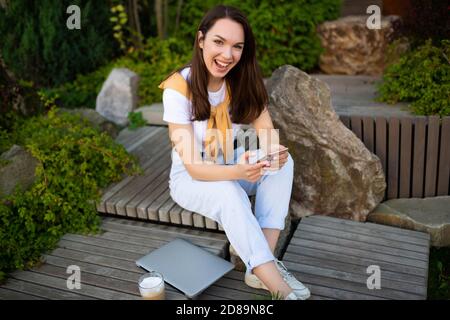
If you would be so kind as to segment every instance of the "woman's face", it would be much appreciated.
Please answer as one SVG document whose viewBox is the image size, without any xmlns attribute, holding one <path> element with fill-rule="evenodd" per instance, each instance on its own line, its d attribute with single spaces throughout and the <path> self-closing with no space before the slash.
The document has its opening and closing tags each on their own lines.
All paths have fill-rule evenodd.
<svg viewBox="0 0 450 320">
<path fill-rule="evenodd" d="M 198 35 L 199 39 L 199 45 L 203 52 L 203 58 L 210 75 L 210 82 L 219 82 L 239 61 L 243 52 L 244 46 L 244 31 L 242 25 L 232 20 L 224 18 L 216 21 L 212 28 L 206 33 L 206 37 L 202 38 L 202 33 L 200 30 Z"/>
</svg>

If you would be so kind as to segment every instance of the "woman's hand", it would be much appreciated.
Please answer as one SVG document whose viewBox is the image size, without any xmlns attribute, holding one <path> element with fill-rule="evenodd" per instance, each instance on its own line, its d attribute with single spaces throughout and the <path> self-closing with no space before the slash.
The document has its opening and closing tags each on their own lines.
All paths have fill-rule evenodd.
<svg viewBox="0 0 450 320">
<path fill-rule="evenodd" d="M 236 167 L 238 171 L 238 175 L 241 179 L 249 181 L 253 183 L 259 180 L 264 173 L 263 168 L 270 165 L 268 161 L 263 161 L 259 163 L 249 164 L 250 151 L 246 151 L 240 158 Z"/>
</svg>

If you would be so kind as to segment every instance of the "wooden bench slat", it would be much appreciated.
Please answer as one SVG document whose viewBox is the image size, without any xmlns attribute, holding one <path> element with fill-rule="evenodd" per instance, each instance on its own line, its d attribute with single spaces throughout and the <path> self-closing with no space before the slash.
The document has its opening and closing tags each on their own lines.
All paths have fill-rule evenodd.
<svg viewBox="0 0 450 320">
<path fill-rule="evenodd" d="M 59 278 L 39 273 L 28 271 L 21 271 L 13 274 L 13 278 L 20 280 L 31 282 L 38 285 L 46 286 L 54 288 L 65 291 L 72 291 L 67 288 L 67 273 L 65 278 Z M 77 292 L 86 296 L 101 299 L 115 300 L 120 299 L 133 300 L 140 299 L 140 297 L 107 289 L 97 287 L 87 284 L 81 284 L 81 289 L 77 289 Z"/>
<path fill-rule="evenodd" d="M 353 230 L 339 230 L 327 228 L 321 225 L 311 225 L 306 223 L 299 225 L 297 230 L 316 234 L 321 234 L 331 236 L 342 239 L 353 240 L 363 243 L 392 247 L 397 249 L 416 252 L 424 254 L 428 257 L 429 249 L 423 246 L 410 244 L 394 240 L 375 237 L 371 234 L 366 235 L 362 235 L 357 233 L 353 233 Z"/>
<path fill-rule="evenodd" d="M 370 274 L 367 274 L 367 268 L 370 265 L 362 266 L 354 265 L 344 262 L 333 261 L 326 258 L 314 257 L 302 255 L 294 255 L 290 254 L 288 260 L 285 256 L 283 259 L 284 262 L 308 267 L 307 270 L 318 267 L 323 269 L 337 271 L 336 275 L 340 279 L 361 283 L 365 285 L 366 281 Z M 405 282 L 398 279 L 398 273 L 388 272 L 380 268 L 382 277 L 381 278 L 381 287 L 397 291 L 402 291 L 422 296 L 426 295 L 425 279 L 423 279 L 421 284 Z M 299 271 L 308 272 L 302 269 L 296 269 Z M 378 265 L 376 261 L 373 265 Z"/>
<path fill-rule="evenodd" d="M 409 237 L 414 238 L 423 239 L 423 244 L 427 244 L 430 238 L 430 237 L 427 233 L 415 231 L 384 225 L 373 223 L 367 222 L 363 224 L 365 228 L 369 228 L 373 230 L 377 230 L 386 232 L 390 232 Z M 361 226 L 359 222 L 352 221 L 347 219 L 342 219 L 334 217 L 318 215 L 313 215 L 304 219 L 315 219 L 330 222 L 341 223 L 339 224 L 348 225 L 354 227 Z"/>
<path fill-rule="evenodd" d="M 450 188 L 449 184 L 450 178 L 450 117 L 446 117 L 442 119 L 442 123 L 440 139 L 440 153 L 438 175 L 438 179 L 437 196 L 447 196 L 450 192 Z"/>
<path fill-rule="evenodd" d="M 439 124 L 439 116 L 431 116 L 428 118 L 427 147 L 426 157 L 425 182 L 425 188 L 424 197 L 432 197 L 436 196 L 436 189 L 438 162 Z"/>
<path fill-rule="evenodd" d="M 410 198 L 411 174 L 412 150 L 412 118 L 401 118 L 400 124 L 401 126 L 401 132 L 400 155 L 400 171 L 399 196 L 401 198 Z"/>
<path fill-rule="evenodd" d="M 283 260 L 294 261 L 300 261 L 303 256 L 315 257 L 334 261 L 346 263 L 357 266 L 367 266 L 376 264 L 379 265 L 381 270 L 383 270 L 383 274 L 387 274 L 387 277 L 394 276 L 396 280 L 422 285 L 427 281 L 423 275 L 423 269 L 382 261 L 372 258 L 364 258 L 351 256 L 339 253 L 329 252 L 330 251 L 325 252 L 319 249 L 310 248 L 306 247 L 302 247 L 301 250 L 297 250 L 297 252 L 287 251 L 283 256 Z"/>
</svg>

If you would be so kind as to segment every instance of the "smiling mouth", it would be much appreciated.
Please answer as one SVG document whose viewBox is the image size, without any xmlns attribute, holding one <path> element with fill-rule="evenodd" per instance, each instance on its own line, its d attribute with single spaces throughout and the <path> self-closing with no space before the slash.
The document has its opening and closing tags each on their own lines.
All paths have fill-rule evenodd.
<svg viewBox="0 0 450 320">
<path fill-rule="evenodd" d="M 217 68 L 222 71 L 227 69 L 231 63 L 225 64 L 224 64 L 220 62 L 215 59 L 214 58 L 214 62 Z"/>
</svg>

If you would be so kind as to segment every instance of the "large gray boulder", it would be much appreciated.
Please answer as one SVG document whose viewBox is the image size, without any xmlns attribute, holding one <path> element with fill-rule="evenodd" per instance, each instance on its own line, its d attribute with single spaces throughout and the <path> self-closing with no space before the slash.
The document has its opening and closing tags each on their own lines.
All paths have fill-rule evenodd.
<svg viewBox="0 0 450 320">
<path fill-rule="evenodd" d="M 0 165 L 0 197 L 3 197 L 12 194 L 17 186 L 20 185 L 21 189 L 25 191 L 32 186 L 35 180 L 35 170 L 39 162 L 26 150 L 22 147 L 14 144 L 9 150 L 0 155 L 0 159 L 7 163 L 4 166 Z"/>
<path fill-rule="evenodd" d="M 331 106 L 330 91 L 328 86 L 323 82 L 308 75 L 295 67 L 287 65 L 276 69 L 266 84 L 270 99 L 269 109 L 275 128 L 280 129 L 280 143 L 289 147 L 295 163 L 294 168 L 294 179 L 291 209 L 297 217 L 319 214 L 351 219 L 357 221 L 365 221 L 368 214 L 382 201 L 386 187 L 385 177 L 379 158 L 368 150 L 359 138 L 343 124 Z"/>
<path fill-rule="evenodd" d="M 128 124 L 128 113 L 136 109 L 138 97 L 137 93 L 139 78 L 135 73 L 125 68 L 114 68 L 103 85 L 96 101 L 96 111 L 104 117 L 113 122 L 119 125 L 124 126 Z"/>
<path fill-rule="evenodd" d="M 432 245 L 437 247 L 450 246 L 450 196 L 440 196 L 438 197 L 424 198 L 396 199 L 392 199 L 384 202 L 377 206 L 374 211 L 369 214 L 368 220 L 376 223 L 429 233 Z"/>
</svg>

